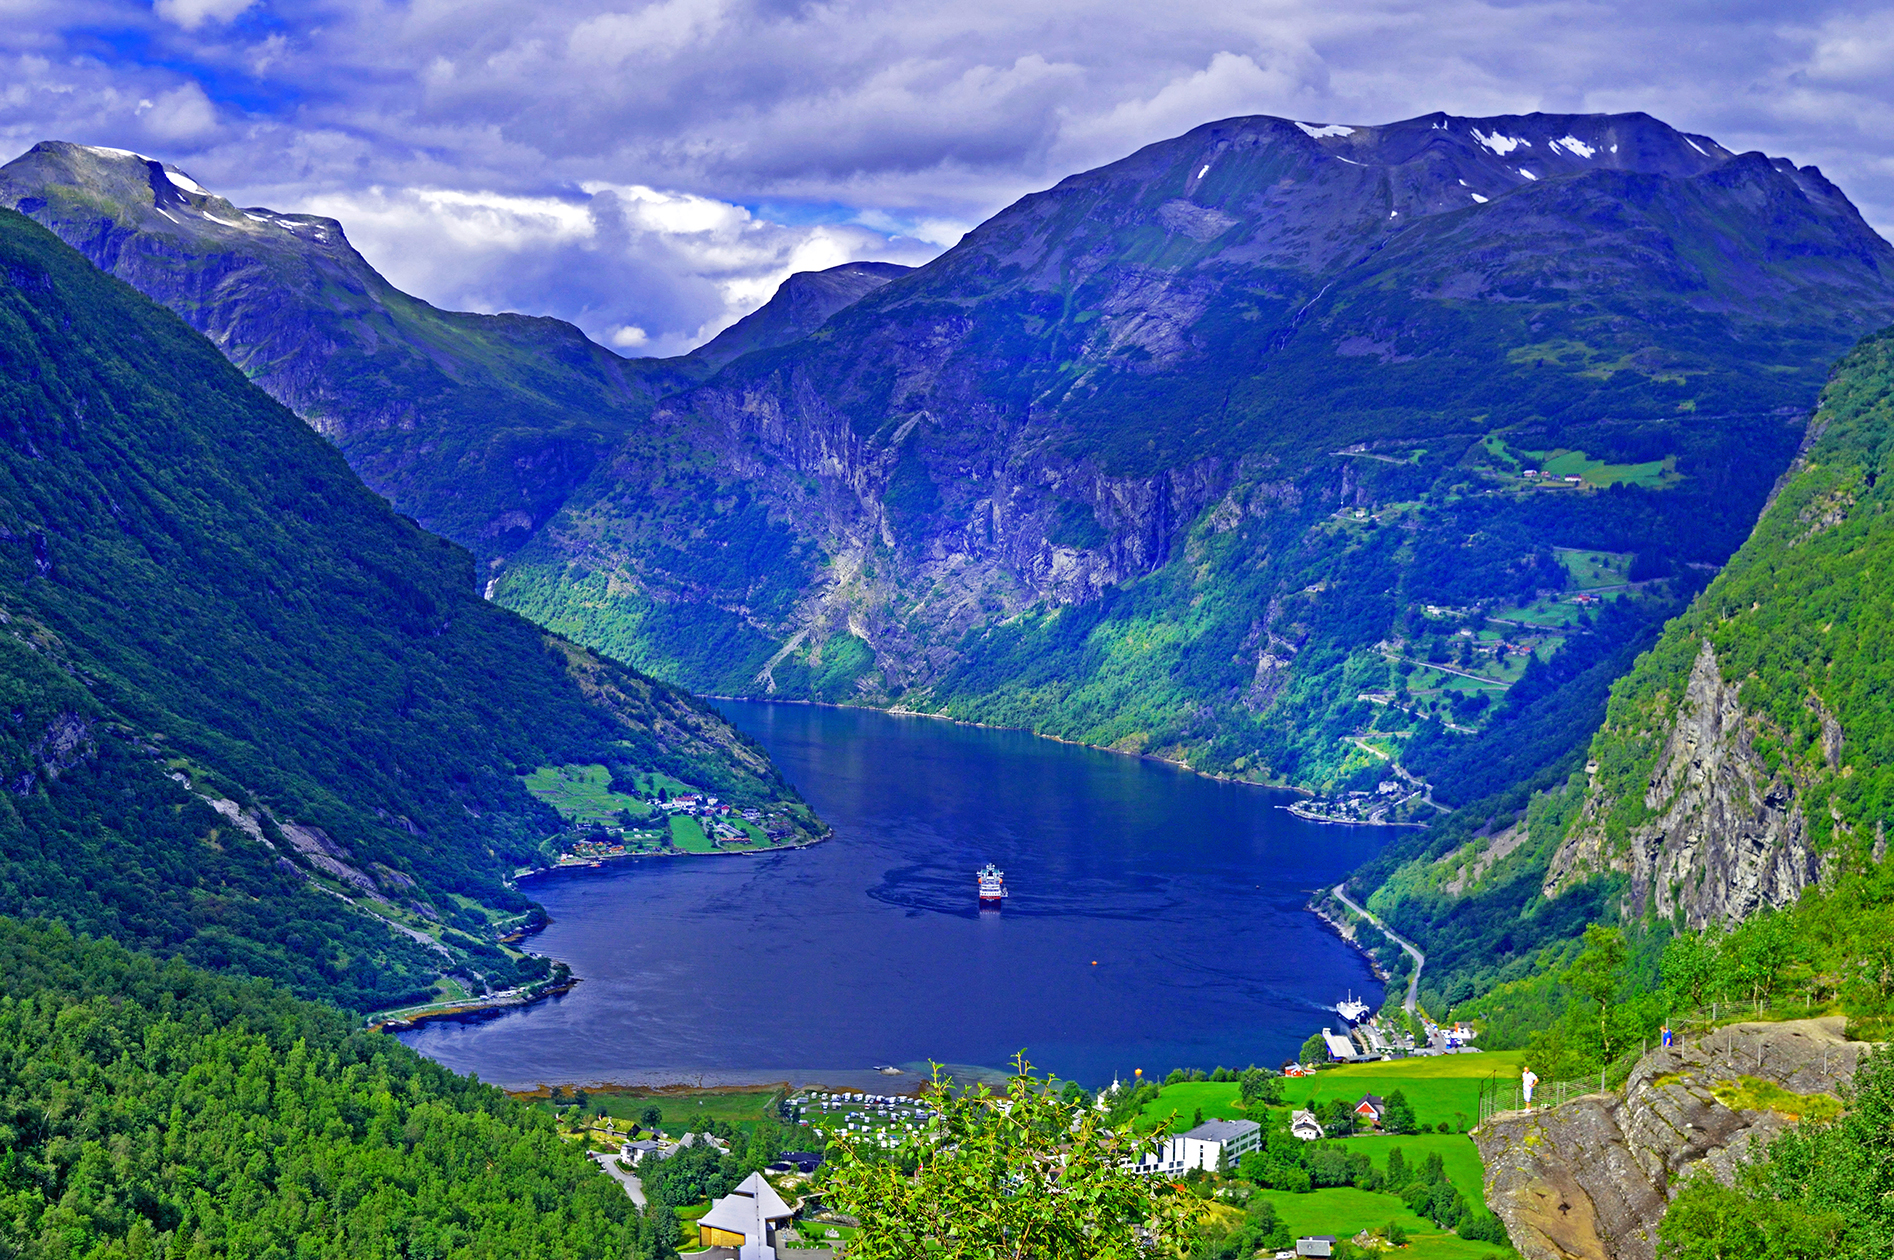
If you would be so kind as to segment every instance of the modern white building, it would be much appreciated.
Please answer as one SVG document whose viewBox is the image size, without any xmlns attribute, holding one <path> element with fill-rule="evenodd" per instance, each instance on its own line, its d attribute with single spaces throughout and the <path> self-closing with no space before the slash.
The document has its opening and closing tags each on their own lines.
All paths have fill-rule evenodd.
<svg viewBox="0 0 1894 1260">
<path fill-rule="evenodd" d="M 1178 1175 L 1196 1169 L 1211 1171 L 1234 1168 L 1243 1154 L 1260 1148 L 1262 1131 L 1258 1123 L 1247 1120 L 1210 1120 L 1182 1134 L 1172 1135 L 1159 1147 L 1146 1153 L 1132 1169 L 1138 1172 L 1165 1175 Z"/>
<path fill-rule="evenodd" d="M 1325 1027 L 1321 1033 L 1329 1055 L 1332 1060 L 1343 1061 L 1351 1061 L 1360 1057 L 1352 1040 L 1345 1034 L 1338 1034 Z"/>
</svg>

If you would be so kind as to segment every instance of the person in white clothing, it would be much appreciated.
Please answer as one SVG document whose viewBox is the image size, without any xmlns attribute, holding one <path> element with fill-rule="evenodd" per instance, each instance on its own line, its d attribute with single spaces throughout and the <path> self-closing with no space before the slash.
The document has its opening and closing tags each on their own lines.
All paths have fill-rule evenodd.
<svg viewBox="0 0 1894 1260">
<path fill-rule="evenodd" d="M 1527 1108 L 1531 1108 L 1533 1091 L 1540 1078 L 1527 1067 L 1522 1073 L 1522 1086 L 1524 1101 Z"/>
</svg>

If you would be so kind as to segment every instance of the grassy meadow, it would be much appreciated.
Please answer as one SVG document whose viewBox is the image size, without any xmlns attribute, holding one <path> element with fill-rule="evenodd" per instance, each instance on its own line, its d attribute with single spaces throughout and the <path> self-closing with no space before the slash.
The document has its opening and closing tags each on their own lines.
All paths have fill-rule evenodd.
<svg viewBox="0 0 1894 1260">
<path fill-rule="evenodd" d="M 1352 1102 L 1369 1093 L 1385 1097 L 1397 1089 L 1404 1091 L 1421 1126 L 1472 1124 L 1476 1120 L 1480 1084 L 1495 1075 L 1502 1080 L 1516 1078 L 1522 1066 L 1524 1051 L 1504 1051 L 1347 1065 L 1284 1081 L 1284 1106 L 1302 1108 L 1338 1097 Z M 1271 1190 L 1257 1191 L 1270 1200 L 1293 1235 L 1332 1234 L 1344 1238 L 1397 1220 L 1410 1235 L 1411 1247 L 1401 1254 L 1413 1260 L 1473 1260 L 1512 1254 L 1496 1244 L 1470 1241 L 1438 1228 L 1408 1209 L 1396 1195 L 1334 1186 L 1303 1194 Z M 1457 1131 L 1396 1136 L 1374 1134 L 1340 1139 L 1351 1149 L 1367 1152 L 1376 1168 L 1385 1170 L 1389 1152 L 1398 1147 L 1409 1167 L 1419 1166 L 1429 1153 L 1440 1153 L 1448 1178 L 1476 1208 L 1484 1209 L 1482 1165 L 1471 1137 Z M 1169 1117 L 1173 1132 L 1189 1129 L 1199 1108 L 1205 1119 L 1244 1119 L 1236 1083 L 1197 1082 L 1166 1086 L 1141 1114 L 1148 1123 L 1159 1124 Z"/>
</svg>

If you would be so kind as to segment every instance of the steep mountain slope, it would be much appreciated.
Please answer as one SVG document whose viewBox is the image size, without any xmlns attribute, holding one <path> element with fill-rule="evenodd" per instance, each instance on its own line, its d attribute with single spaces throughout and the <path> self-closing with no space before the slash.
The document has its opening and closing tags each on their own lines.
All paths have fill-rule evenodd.
<svg viewBox="0 0 1894 1260">
<path fill-rule="evenodd" d="M 235 207 L 174 168 L 125 152 L 49 141 L 0 169 L 0 203 L 36 218 L 97 264 L 173 310 L 210 339 L 264 389 L 337 443 L 366 482 L 429 528 L 469 545 L 502 549 L 528 535 L 648 409 L 649 399 L 622 360 L 561 321 L 515 315 L 484 316 L 442 311 L 394 289 L 360 257 L 333 219 Z"/>
<path fill-rule="evenodd" d="M 249 383 L 203 338 L 18 214 L 0 210 L 0 677 L 8 718 L 0 730 L 0 913 L 49 914 L 138 946 L 279 979 L 299 992 L 362 1008 L 429 991 L 442 971 L 474 989 L 535 978 L 546 964 L 496 949 L 492 924 L 533 909 L 503 879 L 562 824 L 520 779 L 538 767 L 576 763 L 664 773 L 814 823 L 756 747 L 684 695 L 600 660 L 477 598 L 467 553 L 402 519 L 355 478 L 336 449 Z"/>
<path fill-rule="evenodd" d="M 696 370 L 699 378 L 745 354 L 789 344 L 814 332 L 833 315 L 867 294 L 914 269 L 901 264 L 858 261 L 817 272 L 796 272 L 784 281 L 770 301 L 683 358 L 679 364 Z"/>
<path fill-rule="evenodd" d="M 334 219 L 235 206 L 172 166 L 126 151 L 50 141 L 0 167 L 0 203 L 34 218 L 101 267 L 182 316 L 267 392 L 337 443 L 359 476 L 407 515 L 474 552 L 484 566 L 519 547 L 618 443 L 639 440 L 653 398 L 697 384 L 734 357 L 804 337 L 844 305 L 909 269 L 895 264 L 857 263 L 790 276 L 772 301 L 688 356 L 665 360 L 620 358 L 560 320 L 514 314 L 482 315 L 440 310 L 393 287 L 360 256 Z"/>
<path fill-rule="evenodd" d="M 735 360 L 708 384 L 659 404 L 651 425 L 697 455 L 686 464 L 623 446 L 507 566 L 494 596 L 543 623 L 693 689 L 895 704 L 1166 756 L 1244 777 L 1373 788 L 1393 755 L 1456 804 L 1569 767 L 1612 679 L 1740 540 L 1794 448 L 1829 361 L 1894 311 L 1894 254 L 1820 172 L 1686 135 L 1646 116 L 1428 117 L 1380 127 L 1321 126 L 1263 117 L 1216 122 L 1019 201 L 930 265 L 872 291 L 799 343 Z M 1603 589 L 1595 608 L 1568 598 L 1579 585 Z"/>
<path fill-rule="evenodd" d="M 1809 443 L 1751 537 L 1714 582 L 1613 693 L 1607 722 L 1592 743 L 1590 777 L 1580 815 L 1552 857 L 1545 887 L 1549 896 L 1608 869 L 1628 876 L 1628 910 L 1678 917 L 1691 928 L 1739 920 L 1761 907 L 1787 905 L 1827 867 L 1881 862 L 1894 809 L 1894 726 L 1887 703 L 1894 680 L 1889 614 L 1894 594 L 1894 483 L 1883 482 L 1894 443 L 1894 329 L 1869 338 L 1839 366 L 1811 429 Z"/>
<path fill-rule="evenodd" d="M 1791 906 L 1815 882 L 1848 874 L 1885 879 L 1886 833 L 1894 803 L 1894 736 L 1886 701 L 1894 682 L 1887 645 L 1894 625 L 1894 493 L 1884 467 L 1894 449 L 1894 329 L 1869 336 L 1837 366 L 1799 454 L 1749 538 L 1721 573 L 1612 689 L 1607 717 L 1592 738 L 1585 768 L 1533 801 L 1522 822 L 1473 835 L 1471 818 L 1398 844 L 1353 880 L 1361 896 L 1429 951 L 1430 985 L 1444 1002 L 1529 974 L 1539 945 L 1570 936 L 1591 917 L 1656 918 L 1680 929 L 1725 928 L 1765 909 Z"/>
</svg>

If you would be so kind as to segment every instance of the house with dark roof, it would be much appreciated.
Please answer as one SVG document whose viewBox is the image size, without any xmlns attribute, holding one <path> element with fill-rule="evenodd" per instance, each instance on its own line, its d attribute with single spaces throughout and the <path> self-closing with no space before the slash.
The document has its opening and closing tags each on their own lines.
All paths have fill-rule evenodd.
<svg viewBox="0 0 1894 1260">
<path fill-rule="evenodd" d="M 1366 1120 L 1370 1127 L 1378 1128 L 1386 1111 L 1386 1102 L 1379 1096 L 1369 1094 L 1363 1096 L 1354 1109 L 1355 1115 Z"/>
</svg>

